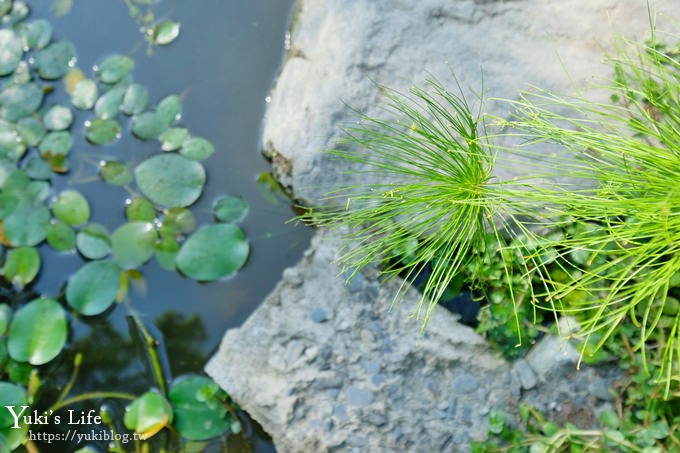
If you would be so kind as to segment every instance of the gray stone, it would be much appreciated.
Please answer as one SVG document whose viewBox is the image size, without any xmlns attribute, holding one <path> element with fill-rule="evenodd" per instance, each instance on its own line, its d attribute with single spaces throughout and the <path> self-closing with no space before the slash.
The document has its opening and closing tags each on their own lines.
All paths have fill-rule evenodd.
<svg viewBox="0 0 680 453">
<path fill-rule="evenodd" d="M 375 362 L 365 361 L 365 362 L 363 366 L 365 371 L 370 374 L 375 374 L 379 372 L 380 370 L 380 366 L 379 364 Z"/>
<path fill-rule="evenodd" d="M 588 392 L 592 395 L 601 400 L 606 401 L 612 401 L 616 400 L 616 394 L 612 390 L 612 379 L 599 379 L 593 382 L 588 385 Z"/>
<path fill-rule="evenodd" d="M 464 423 L 469 424 L 473 423 L 473 419 L 472 417 L 473 413 L 473 409 L 472 407 L 468 405 L 464 405 L 461 409 L 460 414 L 460 420 Z"/>
<path fill-rule="evenodd" d="M 298 340 L 292 340 L 288 345 L 286 351 L 286 360 L 287 364 L 292 365 L 301 357 L 305 350 L 305 345 L 302 341 Z"/>
<path fill-rule="evenodd" d="M 322 347 L 320 354 L 319 352 L 319 357 L 321 360 L 326 362 L 329 361 L 332 356 L 332 347 L 328 344 L 327 344 Z"/>
<path fill-rule="evenodd" d="M 286 281 L 293 286 L 300 286 L 303 282 L 302 276 L 297 271 L 295 268 L 288 268 L 283 271 L 282 275 L 282 279 Z"/>
<path fill-rule="evenodd" d="M 575 368 L 579 358 L 579 354 L 576 349 L 570 342 L 554 336 L 546 336 L 537 342 L 537 343 L 526 356 L 526 362 L 533 370 L 541 381 L 545 382 L 549 382 L 553 376 L 561 374 L 563 368 Z"/>
<path fill-rule="evenodd" d="M 464 373 L 459 375 L 455 376 L 451 384 L 452 390 L 456 394 L 465 394 L 470 393 L 477 390 L 479 386 L 479 380 L 473 376 Z"/>
<path fill-rule="evenodd" d="M 372 402 L 374 398 L 373 392 L 354 386 L 349 386 L 346 390 L 346 398 L 349 405 L 360 407 L 366 406 Z"/>
<path fill-rule="evenodd" d="M 313 390 L 339 389 L 343 385 L 343 381 L 336 375 L 326 376 L 315 379 L 311 386 Z"/>
<path fill-rule="evenodd" d="M 342 423 L 348 420 L 347 407 L 344 405 L 339 404 L 334 407 L 333 412 L 333 416 L 341 423 Z"/>
<path fill-rule="evenodd" d="M 616 29 L 631 37 L 639 38 L 647 35 L 648 19 L 644 0 L 536 0 L 483 2 L 478 0 L 425 0 L 414 2 L 402 0 L 299 0 L 291 34 L 289 56 L 278 79 L 266 113 L 263 135 L 264 152 L 272 157 L 275 174 L 297 199 L 315 205 L 328 203 L 324 188 L 333 189 L 339 184 L 363 184 L 367 177 L 351 172 L 355 167 L 324 154 L 323 150 L 335 147 L 344 134 L 341 127 L 353 121 L 352 109 L 371 115 L 380 113 L 381 85 L 404 92 L 413 84 L 421 85 L 425 79 L 433 76 L 455 89 L 452 70 L 470 101 L 475 101 L 482 84 L 487 97 L 516 99 L 519 91 L 532 85 L 568 93 L 597 77 L 609 77 L 612 69 L 602 63 L 602 50 Z M 519 174 L 525 176 L 527 165 L 520 161 L 512 162 L 500 155 L 496 170 L 498 178 L 507 180 Z M 655 0 L 653 5 L 671 17 L 680 10 L 677 0 Z M 487 101 L 484 110 L 505 119 L 511 115 L 507 105 Z M 674 31 L 673 23 L 660 14 L 658 25 Z M 605 91 L 588 95 L 605 102 L 610 93 Z"/>
<path fill-rule="evenodd" d="M 327 389 L 325 393 L 328 397 L 330 399 L 334 401 L 335 400 L 336 400 L 340 392 L 340 390 L 338 389 Z"/>
<path fill-rule="evenodd" d="M 382 374 L 375 374 L 371 379 L 371 381 L 374 385 L 379 386 L 385 382 L 386 380 L 385 376 Z"/>
<path fill-rule="evenodd" d="M 378 427 L 381 427 L 387 424 L 388 421 L 386 416 L 383 414 L 376 412 L 369 412 L 365 417 L 366 421 L 371 424 Z"/>
<path fill-rule="evenodd" d="M 310 362 L 313 362 L 316 358 L 317 357 L 319 352 L 319 348 L 316 346 L 310 346 L 305 348 L 304 353 L 305 359 Z"/>
<path fill-rule="evenodd" d="M 320 323 L 327 321 L 328 319 L 326 311 L 322 308 L 318 307 L 312 311 L 310 315 L 310 319 L 315 322 Z"/>
<path fill-rule="evenodd" d="M 375 301 L 359 304 L 346 303 L 353 296 L 346 289 L 334 261 L 339 245 L 330 232 L 322 231 L 312 241 L 312 249 L 297 267 L 306 282 L 298 287 L 284 280 L 241 328 L 228 331 L 218 352 L 207 365 L 206 371 L 272 435 L 279 451 L 294 452 L 327 451 L 337 447 L 346 452 L 359 445 L 354 440 L 362 437 L 367 443 L 361 451 L 412 451 L 415 444 L 424 451 L 438 451 L 438 439 L 463 429 L 472 438 L 483 436 L 485 416 L 477 406 L 477 392 L 459 395 L 459 399 L 470 408 L 469 425 L 457 426 L 455 408 L 434 415 L 441 401 L 451 401 L 453 383 L 456 377 L 463 388 L 476 381 L 479 386 L 492 386 L 496 379 L 501 379 L 507 367 L 470 328 L 458 324 L 450 313 L 437 307 L 428 326 L 429 338 L 420 337 L 420 321 L 410 316 L 421 296 L 410 289 L 400 304 L 390 308 L 390 303 L 401 283 L 395 280 L 382 286 Z M 308 315 L 317 307 L 336 314 L 324 323 L 314 322 Z M 309 430 L 311 420 L 333 420 L 332 429 Z M 504 392 L 497 392 L 489 403 L 494 407 L 505 407 Z M 362 330 L 377 332 L 374 342 L 361 342 L 359 336 Z M 309 345 L 316 345 L 318 352 L 314 362 L 304 361 Z M 389 344 L 390 354 L 382 354 L 384 344 Z M 356 294 L 369 299 L 368 290 Z M 398 439 L 391 435 L 399 425 Z M 403 422 L 406 413 L 410 422 Z"/>
<path fill-rule="evenodd" d="M 538 379 L 534 371 L 525 359 L 519 359 L 514 363 L 513 368 L 513 372 L 516 373 L 522 388 L 525 390 L 529 390 L 535 387 L 538 383 Z"/>
</svg>

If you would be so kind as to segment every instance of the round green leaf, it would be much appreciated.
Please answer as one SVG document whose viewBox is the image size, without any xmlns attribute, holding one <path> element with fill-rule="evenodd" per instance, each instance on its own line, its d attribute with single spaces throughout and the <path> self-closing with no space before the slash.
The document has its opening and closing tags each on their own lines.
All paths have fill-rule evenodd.
<svg viewBox="0 0 680 453">
<path fill-rule="evenodd" d="M 42 159 L 37 157 L 31 157 L 25 162 L 24 170 L 28 176 L 35 180 L 45 180 L 49 179 L 52 175 L 52 171 L 48 163 Z"/>
<path fill-rule="evenodd" d="M 249 251 L 249 245 L 242 230 L 231 224 L 216 224 L 203 227 L 189 237 L 183 245 L 177 257 L 177 266 L 180 271 L 189 277 L 201 281 L 209 281 L 216 280 L 234 273 L 244 265 L 248 257 Z"/>
<path fill-rule="evenodd" d="M 46 112 L 43 118 L 43 123 L 48 130 L 59 131 L 67 129 L 71 124 L 73 120 L 73 115 L 70 109 L 66 107 L 58 105 L 55 105 Z"/>
<path fill-rule="evenodd" d="M 66 252 L 73 251 L 76 245 L 76 235 L 72 228 L 68 225 L 60 221 L 56 221 L 49 225 L 47 230 L 46 237 L 48 244 L 55 250 L 59 252 Z"/>
<path fill-rule="evenodd" d="M 9 79 L 8 84 L 20 85 L 29 83 L 32 79 L 31 72 L 28 65 L 25 61 L 21 61 L 12 75 L 10 81 Z"/>
<path fill-rule="evenodd" d="M 73 0 L 51 0 L 51 8 L 56 17 L 60 17 L 64 16 L 70 12 L 73 6 Z"/>
<path fill-rule="evenodd" d="M 105 161 L 100 166 L 100 177 L 106 182 L 113 185 L 123 186 L 131 183 L 133 179 L 132 172 L 128 166 L 124 163 L 116 161 Z"/>
<path fill-rule="evenodd" d="M 10 11 L 12 7 L 13 0 L 0 0 L 0 18 L 2 17 Z"/>
<path fill-rule="evenodd" d="M 152 36 L 154 43 L 160 45 L 165 45 L 170 43 L 174 41 L 178 36 L 180 32 L 181 24 L 177 22 L 169 20 L 164 20 L 154 26 Z"/>
<path fill-rule="evenodd" d="M 117 139 L 120 133 L 120 126 L 117 121 L 110 119 L 102 119 L 98 118 L 91 121 L 87 127 L 87 134 L 86 136 L 89 141 L 94 144 L 99 145 L 111 142 Z"/>
<path fill-rule="evenodd" d="M 18 196 L 8 193 L 2 193 L 0 196 L 0 219 L 4 219 L 10 215 L 15 209 L 20 201 Z"/>
<path fill-rule="evenodd" d="M 191 440 L 206 440 L 224 433 L 229 429 L 228 412 L 215 396 L 219 391 L 217 385 L 208 378 L 201 376 L 189 376 L 177 380 L 172 385 L 169 391 L 168 396 L 174 407 L 175 420 L 173 425 L 182 437 Z"/>
<path fill-rule="evenodd" d="M 21 141 L 17 132 L 13 127 L 7 127 L 5 122 L 2 127 L 0 125 L 0 158 L 7 159 L 14 162 L 18 161 L 24 155 L 27 146 Z"/>
<path fill-rule="evenodd" d="M 0 337 L 4 336 L 10 323 L 12 312 L 11 308 L 5 302 L 0 305 Z M 0 428 L 2 425 L 0 422 Z"/>
<path fill-rule="evenodd" d="M 46 19 L 38 19 L 27 24 L 24 35 L 25 42 L 29 49 L 42 49 L 50 42 L 52 35 L 52 26 Z"/>
<path fill-rule="evenodd" d="M 12 426 L 5 428 L 0 428 L 0 451 L 14 451 L 26 443 L 28 435 L 29 425 L 21 420 L 19 422 L 19 429 Z"/>
<path fill-rule="evenodd" d="M 34 147 L 37 146 L 46 134 L 46 129 L 40 121 L 33 117 L 26 117 L 19 120 L 16 125 L 17 132 L 25 144 L 30 147 Z"/>
<path fill-rule="evenodd" d="M 97 69 L 97 73 L 100 80 L 104 83 L 113 84 L 117 83 L 127 76 L 131 71 L 134 65 L 133 61 L 130 57 L 123 55 L 113 55 L 108 57 L 101 63 Z"/>
<path fill-rule="evenodd" d="M 27 187 L 24 196 L 25 198 L 35 204 L 40 204 L 44 202 L 49 196 L 51 191 L 51 187 L 48 181 L 31 181 Z"/>
<path fill-rule="evenodd" d="M 13 171 L 11 171 L 5 179 L 2 185 L 2 188 L 5 193 L 9 193 L 19 195 L 17 196 L 23 197 L 23 194 L 29 184 L 30 184 L 31 180 L 28 176 L 24 171 L 18 170 L 14 166 Z"/>
<path fill-rule="evenodd" d="M 68 154 L 72 145 L 72 135 L 67 131 L 59 131 L 57 132 L 50 132 L 44 137 L 39 146 L 40 153 L 44 156 L 55 156 L 59 155 L 64 156 Z"/>
<path fill-rule="evenodd" d="M 8 251 L 5 263 L 2 271 L 5 278 L 21 289 L 34 280 L 40 269 L 41 260 L 37 249 L 33 247 L 19 247 Z"/>
<path fill-rule="evenodd" d="M 152 436 L 159 431 L 172 423 L 173 417 L 172 408 L 167 400 L 161 394 L 154 390 L 147 392 L 136 399 L 126 408 L 124 418 L 125 426 L 129 429 L 148 437 Z"/>
<path fill-rule="evenodd" d="M 4 188 L 7 181 L 12 174 L 17 172 L 15 163 L 11 162 L 6 159 L 0 159 L 0 188 Z"/>
<path fill-rule="evenodd" d="M 0 410 L 0 429 L 8 428 L 14 425 L 14 420 L 9 411 L 5 410 L 5 406 L 14 406 L 18 408 L 24 405 L 27 405 L 27 398 L 26 391 L 22 387 L 8 382 L 0 381 L 0 406 L 4 410 Z"/>
<path fill-rule="evenodd" d="M 90 209 L 89 204 L 82 194 L 73 190 L 67 190 L 62 192 L 52 205 L 52 210 L 56 218 L 70 225 L 79 225 L 88 221 L 90 216 Z"/>
<path fill-rule="evenodd" d="M 140 266 L 150 259 L 154 251 L 157 238 L 157 234 L 152 223 L 135 221 L 123 225 L 114 231 L 111 237 L 111 241 L 113 261 L 123 269 L 132 269 Z"/>
<path fill-rule="evenodd" d="M 67 284 L 66 293 L 66 299 L 70 306 L 85 315 L 96 315 L 102 313 L 111 306 L 114 302 L 120 286 L 121 279 L 119 267 L 109 261 L 94 261 L 86 264 L 70 277 Z"/>
<path fill-rule="evenodd" d="M 162 116 L 155 112 L 145 112 L 138 115 L 134 116 L 132 120 L 132 131 L 134 135 L 143 140 L 157 139 L 169 126 L 168 122 L 164 120 Z"/>
<path fill-rule="evenodd" d="M 148 104 L 148 93 L 145 87 L 140 84 L 133 84 L 128 86 L 125 93 L 122 104 L 120 108 L 122 112 L 128 115 L 136 115 L 142 113 Z"/>
<path fill-rule="evenodd" d="M 14 122 L 21 118 L 28 116 L 37 111 L 42 102 L 43 96 L 43 91 L 37 84 L 33 83 L 25 83 L 27 84 L 13 85 L 6 88 L 0 93 L 0 115 L 9 121 Z"/>
<path fill-rule="evenodd" d="M 35 61 L 35 66 L 39 75 L 41 78 L 51 80 L 61 78 L 68 72 L 70 62 L 75 59 L 75 48 L 71 42 L 65 41 L 58 41 L 49 45 L 37 53 Z"/>
<path fill-rule="evenodd" d="M 68 71 L 64 77 L 62 78 L 62 82 L 67 93 L 72 96 L 76 86 L 78 82 L 82 81 L 85 77 L 85 76 L 81 69 L 73 65 Z"/>
<path fill-rule="evenodd" d="M 5 76 L 14 72 L 23 56 L 23 42 L 20 36 L 18 36 L 12 29 L 2 29 L 0 32 L 0 76 Z"/>
<path fill-rule="evenodd" d="M 8 352 L 15 361 L 27 362 L 33 365 L 43 365 L 57 356 L 65 344 L 67 336 L 67 320 L 64 310 L 56 301 L 46 298 L 39 298 L 30 302 L 16 312 L 11 322 L 8 343 Z"/>
<path fill-rule="evenodd" d="M 164 225 L 169 226 L 176 231 L 186 234 L 190 233 L 196 228 L 196 221 L 192 212 L 188 209 L 180 207 L 174 207 L 167 210 L 163 223 Z"/>
<path fill-rule="evenodd" d="M 29 7 L 25 2 L 18 0 L 13 0 L 12 8 L 9 15 L 3 18 L 4 23 L 12 25 L 16 25 L 23 21 L 28 15 L 30 11 Z"/>
<path fill-rule="evenodd" d="M 45 239 L 47 230 L 50 222 L 50 214 L 48 209 L 42 205 L 36 205 L 30 201 L 21 199 L 11 213 L 6 216 L 2 225 L 6 240 L 13 246 L 35 246 Z"/>
<path fill-rule="evenodd" d="M 180 98 L 176 95 L 170 95 L 161 100 L 156 109 L 156 113 L 169 125 L 175 121 L 180 113 L 181 109 L 181 102 Z"/>
<path fill-rule="evenodd" d="M 157 261 L 162 268 L 168 271 L 174 271 L 176 267 L 176 257 L 179 251 L 180 247 L 178 243 L 174 237 L 164 237 L 156 246 L 155 255 Z"/>
<path fill-rule="evenodd" d="M 101 96 L 97 101 L 95 105 L 95 113 L 98 118 L 105 119 L 111 119 L 116 117 L 122 104 L 127 88 L 126 86 L 117 86 L 112 88 Z"/>
<path fill-rule="evenodd" d="M 141 197 L 137 197 L 129 202 L 126 207 L 126 216 L 129 221 L 138 221 L 153 222 L 156 217 L 156 213 L 155 208 L 151 202 L 145 198 Z"/>
<path fill-rule="evenodd" d="M 224 196 L 217 200 L 214 206 L 214 214 L 216 219 L 221 222 L 233 223 L 242 220 L 247 215 L 249 208 L 245 200 L 239 197 L 228 196 Z"/>
<path fill-rule="evenodd" d="M 84 110 L 90 110 L 95 104 L 99 93 L 97 85 L 95 81 L 91 79 L 81 79 L 74 87 L 71 99 L 74 107 Z"/>
<path fill-rule="evenodd" d="M 174 151 L 182 147 L 183 143 L 189 138 L 189 131 L 185 128 L 169 128 L 159 136 L 159 140 L 161 143 L 161 149 L 164 151 Z"/>
<path fill-rule="evenodd" d="M 76 237 L 76 242 L 78 250 L 84 257 L 94 260 L 103 258 L 111 252 L 111 243 L 108 231 L 105 227 L 99 224 L 93 223 L 81 228 Z"/>
<path fill-rule="evenodd" d="M 182 207 L 191 205 L 198 199 L 202 192 L 206 177 L 204 168 L 200 163 L 188 160 L 176 154 L 155 155 L 136 166 L 135 173 L 136 182 L 143 194 L 156 204 L 169 207 L 176 206 Z"/>
<path fill-rule="evenodd" d="M 186 158 L 192 160 L 202 160 L 207 158 L 214 153 L 214 146 L 207 140 L 200 137 L 193 137 L 184 142 L 179 152 Z"/>
<path fill-rule="evenodd" d="M 48 164 L 44 160 L 37 157 L 32 157 L 26 161 L 26 165 L 24 167 L 24 171 L 27 175 L 33 179 L 39 180 L 48 179 L 52 176 L 52 170 Z"/>
</svg>

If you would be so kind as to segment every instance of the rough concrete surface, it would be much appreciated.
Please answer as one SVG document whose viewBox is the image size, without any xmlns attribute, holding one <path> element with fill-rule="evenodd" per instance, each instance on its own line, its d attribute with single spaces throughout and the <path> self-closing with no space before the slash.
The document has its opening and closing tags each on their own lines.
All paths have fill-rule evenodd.
<svg viewBox="0 0 680 453">
<path fill-rule="evenodd" d="M 347 285 L 334 262 L 339 246 L 330 233 L 320 231 L 300 264 L 285 271 L 281 283 L 242 327 L 227 332 L 219 350 L 205 370 L 271 434 L 280 452 L 401 452 L 468 451 L 470 441 L 486 434 L 488 411 L 496 408 L 511 412 L 520 401 L 531 401 L 555 421 L 571 421 L 584 428 L 595 423 L 597 412 L 610 403 L 617 373 L 607 368 L 575 368 L 576 351 L 571 344 L 553 337 L 544 337 L 525 358 L 510 365 L 497 357 L 483 339 L 442 309 L 436 309 L 422 338 L 419 321 L 409 316 L 420 296 L 408 291 L 401 305 L 389 309 L 400 282 L 381 283 L 370 268 Z M 618 31 L 632 39 L 646 38 L 648 19 L 645 0 L 299 0 L 293 20 L 288 56 L 273 92 L 265 120 L 263 141 L 265 153 L 272 157 L 276 175 L 296 198 L 313 205 L 323 203 L 323 195 L 335 185 L 361 182 L 362 175 L 346 175 L 347 166 L 323 153 L 343 135 L 339 127 L 351 120 L 351 108 L 376 115 L 381 97 L 376 83 L 403 91 L 412 83 L 421 83 L 430 74 L 451 84 L 450 67 L 469 97 L 481 88 L 481 73 L 487 95 L 512 99 L 532 84 L 566 93 L 598 77 L 607 77 L 610 69 L 601 63 L 612 34 Z M 652 1 L 658 13 L 659 29 L 680 15 L 680 3 L 676 0 Z M 484 109 L 504 118 L 510 113 L 491 101 Z M 522 171 L 521 166 L 500 168 L 500 177 L 507 177 Z"/>
<path fill-rule="evenodd" d="M 327 232 L 317 234 L 301 263 L 284 271 L 283 279 L 259 309 L 240 328 L 228 331 L 218 352 L 205 369 L 272 437 L 280 452 L 468 452 L 471 439 L 483 439 L 488 429 L 487 417 L 490 410 L 498 409 L 513 413 L 521 400 L 530 401 L 557 421 L 571 421 L 582 427 L 591 427 L 602 402 L 608 399 L 614 375 L 609 369 L 587 368 L 577 372 L 573 346 L 556 338 L 545 337 L 526 358 L 512 366 L 499 358 L 475 331 L 456 322 L 452 314 L 438 306 L 421 338 L 421 321 L 410 317 L 421 296 L 409 290 L 401 303 L 389 309 L 401 281 L 378 282 L 376 269 L 367 269 L 346 286 L 338 268 L 332 263 L 337 256 L 339 243 Z"/>
</svg>

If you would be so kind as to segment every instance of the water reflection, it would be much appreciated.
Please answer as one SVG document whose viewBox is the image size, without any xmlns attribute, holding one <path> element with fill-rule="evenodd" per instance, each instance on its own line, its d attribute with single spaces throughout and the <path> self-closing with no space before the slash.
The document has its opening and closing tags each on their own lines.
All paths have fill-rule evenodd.
<svg viewBox="0 0 680 453">
<path fill-rule="evenodd" d="M 259 130 L 268 91 L 281 60 L 284 35 L 292 0 L 247 0 L 190 2 L 178 0 L 152 1 L 156 18 L 169 17 L 182 22 L 182 34 L 172 45 L 156 49 L 148 56 L 147 43 L 139 31 L 140 21 L 130 17 L 130 0 L 60 0 L 62 9 L 71 2 L 72 9 L 64 15 L 51 1 L 28 1 L 32 17 L 46 17 L 53 24 L 55 37 L 76 43 L 78 66 L 86 70 L 113 53 L 129 54 L 135 61 L 134 80 L 148 87 L 152 105 L 169 93 L 183 93 L 182 124 L 198 136 L 208 137 L 218 151 L 206 163 L 210 178 L 194 210 L 199 224 L 211 221 L 211 205 L 222 194 L 241 195 L 250 204 L 250 213 L 243 223 L 253 250 L 246 267 L 232 280 L 205 285 L 165 271 L 152 261 L 141 268 L 148 291 L 130 293 L 128 304 L 159 341 L 167 377 L 200 372 L 209 353 L 216 347 L 225 329 L 240 325 L 272 289 L 284 267 L 294 264 L 306 248 L 311 232 L 286 222 L 294 215 L 286 203 L 274 203 L 262 196 L 256 178 L 269 167 L 259 153 Z M 116 390 L 140 394 L 155 385 L 135 329 L 130 329 L 127 308 L 121 304 L 102 317 L 73 319 L 68 349 L 45 371 L 44 401 L 53 401 L 71 377 L 76 352 L 82 353 L 83 359 L 72 392 Z M 84 144 L 82 124 L 86 118 L 82 112 L 76 116 L 74 131 L 80 142 L 72 151 L 72 173 L 52 181 L 55 193 L 72 186 L 89 198 L 92 208 L 92 220 L 111 229 L 123 223 L 125 202 L 130 195 L 124 188 L 101 184 L 97 177 L 98 161 L 112 159 L 137 163 L 158 149 L 156 143 L 143 143 L 131 137 L 127 130 L 114 145 L 95 148 Z M 66 279 L 85 262 L 77 255 L 57 254 L 45 245 L 39 250 L 43 259 L 41 274 L 22 296 L 3 295 L 14 302 L 31 291 L 60 299 Z M 272 447 L 257 436 L 258 428 L 246 422 L 244 432 L 252 437 L 235 436 L 215 441 L 208 451 L 221 451 L 234 442 L 240 443 L 230 451 L 272 451 Z M 54 92 L 49 102 L 69 103 L 64 93 Z M 46 451 L 64 451 L 64 445 L 42 444 Z M 124 401 L 111 401 L 110 406 L 116 411 L 124 409 Z"/>
</svg>

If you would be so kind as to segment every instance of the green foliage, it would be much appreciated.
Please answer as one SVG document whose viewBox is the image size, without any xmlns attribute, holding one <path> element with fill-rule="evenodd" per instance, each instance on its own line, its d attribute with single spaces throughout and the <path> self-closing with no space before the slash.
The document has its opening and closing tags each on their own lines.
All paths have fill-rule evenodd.
<svg viewBox="0 0 680 453">
<path fill-rule="evenodd" d="M 180 31 L 181 25 L 177 22 L 169 20 L 163 20 L 154 26 L 152 30 L 152 38 L 154 43 L 160 45 L 166 45 L 174 41 L 178 36 Z"/>
<path fill-rule="evenodd" d="M 85 315 L 97 315 L 109 308 L 114 302 L 121 286 L 121 271 L 114 263 L 107 261 L 93 261 L 86 264 L 69 278 L 66 289 L 66 301 L 77 311 Z"/>
<path fill-rule="evenodd" d="M 680 417 L 677 410 L 677 403 L 662 401 L 657 393 L 644 393 L 647 389 L 631 387 L 624 394 L 630 396 L 634 394 L 644 400 L 632 405 L 628 398 L 622 402 L 621 415 L 613 410 L 606 409 L 599 413 L 599 429 L 581 428 L 570 422 L 559 425 L 549 420 L 531 405 L 524 403 L 519 407 L 517 420 L 507 413 L 492 411 L 489 415 L 489 434 L 488 440 L 473 442 L 472 451 L 477 453 L 496 452 L 589 452 L 616 451 L 626 453 L 645 453 L 677 451 L 680 447 L 680 439 L 676 436 L 680 427 Z"/>
<path fill-rule="evenodd" d="M 126 409 L 124 421 L 127 428 L 145 436 L 151 437 L 159 431 L 172 423 L 173 414 L 172 407 L 165 397 L 156 391 L 152 390 L 135 399 Z"/>
<path fill-rule="evenodd" d="M 330 152 L 358 164 L 380 182 L 341 189 L 328 195 L 333 200 L 342 200 L 342 208 L 314 209 L 305 218 L 320 225 L 347 227 L 348 248 L 341 261 L 354 272 L 372 262 L 383 262 L 383 274 L 416 277 L 429 262 L 434 270 L 423 289 L 423 298 L 416 312 L 427 319 L 433 306 L 459 274 L 473 284 L 481 279 L 492 297 L 482 315 L 482 329 L 507 344 L 505 324 L 511 310 L 518 333 L 527 314 L 540 321 L 540 311 L 573 315 L 581 325 L 582 354 L 587 360 L 627 325 L 635 326 L 633 349 L 639 351 L 644 371 L 654 371 L 665 396 L 677 395 L 680 378 L 680 313 L 674 294 L 680 273 L 680 227 L 677 161 L 680 143 L 680 64 L 673 53 L 665 53 L 657 46 L 639 46 L 621 40 L 611 61 L 616 76 L 610 88 L 618 104 L 596 103 L 585 98 L 560 96 L 540 90 L 522 94 L 521 100 L 509 103 L 515 113 L 511 121 L 479 116 L 462 96 L 447 91 L 439 82 L 429 81 L 428 89 L 412 88 L 408 95 L 387 91 L 389 114 L 397 119 L 385 120 L 361 116 L 361 124 L 348 128 L 348 149 Z M 519 158 L 529 174 L 505 181 L 491 175 L 497 160 Z M 520 146 L 496 146 L 485 128 L 494 121 Z M 402 260 L 404 249 L 410 249 L 410 260 Z M 543 145 L 550 145 L 555 152 L 547 155 Z"/>
<path fill-rule="evenodd" d="M 194 235 L 197 221 L 190 209 L 203 192 L 207 174 L 201 161 L 215 152 L 212 144 L 204 138 L 192 138 L 188 128 L 171 126 L 178 120 L 182 105 L 180 96 L 168 95 L 148 112 L 148 90 L 133 80 L 134 61 L 128 55 L 108 55 L 88 75 L 74 65 L 77 52 L 72 42 L 54 40 L 50 23 L 42 19 L 28 19 L 28 7 L 24 2 L 0 0 L 0 77 L 4 77 L 0 92 L 0 236 L 3 283 L 0 310 L 0 406 L 26 404 L 55 411 L 83 401 L 130 400 L 124 420 L 127 428 L 150 437 L 162 431 L 168 436 L 206 439 L 237 429 L 238 419 L 228 398 L 216 391 L 204 400 L 199 397 L 213 382 L 203 377 L 195 388 L 198 400 L 192 402 L 178 381 L 173 402 L 167 388 L 169 379 L 156 350 L 159 344 L 136 315 L 127 296 L 129 287 L 143 284 L 143 274 L 138 270 L 155 255 L 163 268 L 208 281 L 239 271 L 248 256 L 249 244 L 242 230 L 233 225 L 205 225 Z M 131 324 L 141 339 L 157 389 L 135 395 L 101 390 L 70 396 L 83 360 L 76 345 L 67 343 L 71 319 L 100 315 L 121 302 L 130 312 Z M 131 129 L 139 139 L 159 139 L 157 152 L 136 166 L 114 160 L 101 161 L 96 169 L 103 182 L 120 187 L 123 197 L 134 198 L 125 208 L 128 219 L 111 232 L 94 221 L 112 207 L 90 205 L 85 193 L 73 188 L 56 192 L 53 186 L 64 186 L 63 175 L 69 173 L 69 159 L 82 157 L 81 149 L 101 145 L 114 145 L 123 131 Z M 29 292 L 41 270 L 41 253 L 73 253 L 78 252 L 85 263 L 69 277 L 64 289 L 52 299 Z M 145 24 L 150 45 L 167 45 L 179 36 L 180 24 L 169 20 L 156 22 L 150 8 L 143 18 L 133 16 Z M 29 424 L 13 430 L 6 420 L 7 411 L 0 411 L 0 451 L 8 451 L 25 444 L 30 452 L 37 448 L 27 436 Z M 49 381 L 64 356 L 73 357 L 73 374 L 58 395 L 42 389 L 43 380 Z M 53 7 L 58 14 L 68 14 L 73 1 L 54 0 Z M 112 417 L 124 418 L 121 413 L 101 407 L 113 432 L 117 429 Z M 69 101 L 73 105 L 49 104 L 52 92 Z M 145 0 L 125 0 L 134 9 L 152 5 Z M 175 411 L 182 414 L 179 425 L 173 424 Z M 27 292 L 8 295 L 11 286 Z M 149 451 L 149 444 L 142 447 L 137 441 L 134 449 Z M 37 424 L 29 427 L 36 433 L 42 427 Z M 46 241 L 51 248 L 39 248 Z M 122 451 L 119 444 L 110 451 Z M 75 116 L 73 108 L 84 111 Z M 196 408 L 200 401 L 205 411 Z M 99 354 L 95 347 L 89 354 Z M 78 184 L 75 178 L 67 184 Z M 181 265 L 175 265 L 181 254 Z"/>
<path fill-rule="evenodd" d="M 30 247 L 21 247 L 10 250 L 7 254 L 6 259 L 2 272 L 5 278 L 10 281 L 18 287 L 22 288 L 32 281 L 36 276 L 40 268 L 40 256 L 36 248 Z"/>
<path fill-rule="evenodd" d="M 157 243 L 158 234 L 153 224 L 146 222 L 128 222 L 114 231 L 111 236 L 112 259 L 120 268 L 125 270 L 140 267 L 150 259 L 153 254 L 155 244 Z"/>
<path fill-rule="evenodd" d="M 11 358 L 20 362 L 27 362 L 33 365 L 42 365 L 49 362 L 57 356 L 66 342 L 67 330 L 67 322 L 65 313 L 61 306 L 54 300 L 45 298 L 40 298 L 30 302 L 14 313 L 10 327 L 7 342 L 8 351 Z"/>
<path fill-rule="evenodd" d="M 243 266 L 249 254 L 249 246 L 245 239 L 243 231 L 239 228 L 230 224 L 216 224 L 201 228 L 188 239 L 179 251 L 176 260 L 177 268 L 188 276 L 196 280 L 203 281 L 215 280 L 230 275 Z M 222 247 L 215 247 L 215 244 L 222 244 Z"/>
<path fill-rule="evenodd" d="M 216 201 L 213 208 L 215 217 L 219 222 L 235 223 L 241 221 L 248 214 L 248 205 L 242 198 L 230 196 L 224 196 Z"/>
<path fill-rule="evenodd" d="M 183 437 L 193 440 L 205 440 L 225 431 L 239 421 L 231 418 L 233 414 L 229 413 L 227 408 L 223 403 L 226 397 L 225 393 L 219 389 L 217 385 L 209 379 L 201 376 L 188 376 L 173 383 L 169 391 L 169 399 L 174 404 L 176 421 L 176 427 Z"/>
<path fill-rule="evenodd" d="M 134 172 L 137 184 L 144 195 L 156 204 L 167 207 L 179 206 L 184 207 L 193 204 L 201 194 L 206 179 L 205 170 L 200 163 L 188 160 L 177 154 L 164 154 L 154 156 L 146 160 L 137 166 Z"/>
<path fill-rule="evenodd" d="M 88 222 L 90 215 L 90 209 L 89 204 L 83 195 L 76 191 L 68 190 L 60 193 L 58 197 L 51 206 L 55 218 L 69 225 L 78 225 Z"/>
<path fill-rule="evenodd" d="M 350 143 L 359 147 L 358 151 L 331 151 L 335 155 L 370 168 L 369 172 L 390 175 L 378 182 L 331 193 L 329 198 L 346 200 L 341 209 L 313 211 L 305 218 L 320 225 L 349 226 L 351 247 L 343 257 L 343 262 L 356 273 L 360 268 L 373 262 L 394 259 L 394 264 L 387 265 L 382 271 L 389 276 L 403 274 L 413 279 L 432 263 L 432 274 L 423 290 L 423 297 L 415 313 L 428 319 L 434 304 L 426 301 L 437 301 L 462 267 L 483 266 L 472 250 L 485 248 L 488 230 L 500 241 L 500 233 L 493 221 L 497 195 L 492 182 L 493 152 L 486 140 L 482 124 L 465 99 L 450 92 L 433 80 L 428 91 L 413 87 L 411 96 L 401 96 L 388 90 L 389 111 L 400 116 L 396 123 L 368 117 L 360 117 L 363 123 L 347 130 Z M 417 244 L 408 263 L 399 261 L 403 249 L 413 243 Z"/>
</svg>

